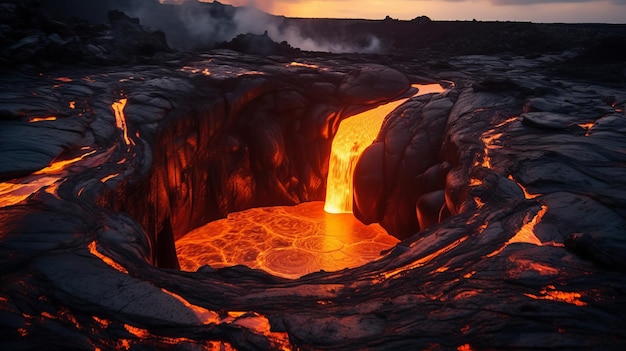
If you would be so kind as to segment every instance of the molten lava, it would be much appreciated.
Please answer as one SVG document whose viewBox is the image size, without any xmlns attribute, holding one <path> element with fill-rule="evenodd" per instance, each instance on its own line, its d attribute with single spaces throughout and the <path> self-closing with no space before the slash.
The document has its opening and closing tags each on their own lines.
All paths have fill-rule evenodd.
<svg viewBox="0 0 626 351">
<path fill-rule="evenodd" d="M 71 159 L 55 161 L 48 166 L 32 174 L 22 178 L 0 183 L 0 207 L 11 206 L 19 203 L 26 199 L 31 195 L 45 187 L 51 187 L 58 182 L 62 182 L 69 168 L 74 164 L 89 165 L 94 164 L 90 162 L 82 162 L 85 158 L 94 154 L 97 150 L 91 150 L 82 155 Z"/>
<path fill-rule="evenodd" d="M 177 253 L 182 270 L 194 271 L 206 264 L 214 268 L 243 264 L 251 268 L 259 268 L 276 275 L 288 278 L 297 278 L 306 274 L 322 270 L 332 271 L 358 266 L 378 258 L 381 251 L 390 248 L 397 243 L 397 239 L 390 236 L 378 225 L 363 225 L 350 214 L 330 214 L 323 211 L 322 202 L 310 202 L 291 207 L 278 207 L 258 208 L 229 214 L 228 218 L 212 222 L 191 232 L 176 242 Z"/>
<path fill-rule="evenodd" d="M 409 98 L 403 98 L 343 120 L 333 141 L 330 162 L 325 207 L 319 202 L 304 203 L 297 206 L 260 208 L 229 214 L 227 219 L 211 222 L 187 234 L 176 242 L 176 249 L 182 271 L 194 271 L 207 264 L 213 268 L 218 268 L 243 264 L 251 268 L 262 269 L 275 275 L 290 278 L 298 278 L 306 274 L 322 270 L 331 271 L 360 266 L 379 257 L 381 252 L 394 246 L 398 240 L 390 236 L 377 224 L 367 226 L 358 221 L 352 214 L 352 180 L 354 168 L 361 154 L 375 139 L 386 116 Z M 443 92 L 443 88 L 438 84 L 414 85 L 419 91 L 418 95 Z M 292 62 L 291 66 L 305 65 Z M 302 67 L 315 68 L 311 64 Z"/>
<path fill-rule="evenodd" d="M 386 116 L 409 98 L 404 98 L 386 104 L 351 117 L 342 121 L 333 140 L 330 159 L 326 196 L 325 211 L 331 213 L 352 213 L 353 197 L 353 175 L 356 164 L 361 154 L 375 139 Z M 416 96 L 432 93 L 439 93 L 444 91 L 440 84 L 429 84 L 427 85 L 412 85 L 419 90 Z"/>
<path fill-rule="evenodd" d="M 135 145 L 134 141 L 129 137 L 128 133 L 128 129 L 125 115 L 123 111 L 127 103 L 127 99 L 123 98 L 118 101 L 114 102 L 111 106 L 114 112 L 116 121 L 116 125 L 123 133 L 123 137 L 125 142 L 127 146 Z"/>
</svg>

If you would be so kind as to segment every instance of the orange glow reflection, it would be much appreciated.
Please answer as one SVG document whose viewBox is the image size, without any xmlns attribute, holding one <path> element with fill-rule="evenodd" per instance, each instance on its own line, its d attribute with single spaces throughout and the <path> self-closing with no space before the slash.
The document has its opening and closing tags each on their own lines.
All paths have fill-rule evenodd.
<svg viewBox="0 0 626 351">
<path fill-rule="evenodd" d="M 332 271 L 359 266 L 380 257 L 380 252 L 395 245 L 398 240 L 390 236 L 378 225 L 363 225 L 350 214 L 331 214 L 323 212 L 323 202 L 310 202 L 291 207 L 278 207 L 256 208 L 241 212 L 229 214 L 228 218 L 212 222 L 191 232 L 176 242 L 177 252 L 182 271 L 194 271 L 206 264 L 214 268 L 243 264 L 251 268 L 262 269 L 276 275 L 288 278 L 298 278 L 303 275 L 321 270 Z"/>
<path fill-rule="evenodd" d="M 121 173 L 114 173 L 116 174 L 112 174 L 102 178 L 101 179 L 100 181 L 103 183 L 105 183 L 109 180 L 114 178 L 118 176 Z"/>
<path fill-rule="evenodd" d="M 73 80 L 71 78 L 67 77 L 57 77 L 59 78 L 55 78 L 55 80 L 66 83 L 72 82 Z"/>
<path fill-rule="evenodd" d="M 536 236 L 535 231 L 535 227 L 542 219 L 548 209 L 547 205 L 542 205 L 542 206 L 535 216 L 531 219 L 525 217 L 523 226 L 517 231 L 515 235 L 500 248 L 497 250 L 485 256 L 486 257 L 492 257 L 498 254 L 504 250 L 509 244 L 516 243 L 528 243 L 533 244 L 539 246 L 562 246 L 563 244 L 551 242 L 544 243 Z"/>
<path fill-rule="evenodd" d="M 433 259 L 453 249 L 468 239 L 468 236 L 465 236 L 442 248 L 417 260 L 412 262 L 408 264 L 383 273 L 384 279 L 388 279 L 394 277 L 398 277 L 401 273 L 417 268 L 421 267 Z"/>
<path fill-rule="evenodd" d="M 353 172 L 360 155 L 375 139 L 379 132 L 385 117 L 409 98 L 404 98 L 377 107 L 343 120 L 340 124 L 332 144 L 327 185 L 325 211 L 332 213 L 352 213 L 353 197 Z M 412 85 L 420 90 L 415 96 L 431 93 L 440 93 L 444 91 L 440 84 L 431 84 L 427 85 Z"/>
</svg>

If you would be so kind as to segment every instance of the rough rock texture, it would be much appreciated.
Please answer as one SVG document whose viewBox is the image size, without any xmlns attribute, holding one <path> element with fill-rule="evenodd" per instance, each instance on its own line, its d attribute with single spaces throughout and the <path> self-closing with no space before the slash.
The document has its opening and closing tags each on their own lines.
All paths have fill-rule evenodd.
<svg viewBox="0 0 626 351">
<path fill-rule="evenodd" d="M 307 57 L 305 67 L 280 57 L 265 58 L 215 50 L 189 60 L 160 65 L 111 66 L 105 70 L 82 66 L 38 72 L 19 64 L 0 75 L 2 123 L 0 205 L 0 343 L 2 349 L 216 349 L 385 350 L 394 349 L 465 350 L 557 349 L 620 350 L 626 345 L 625 253 L 626 201 L 625 82 L 574 78 L 554 69 L 572 58 L 572 54 L 535 56 L 461 56 L 448 59 L 445 70 L 430 70 L 429 77 L 449 87 L 445 93 L 415 98 L 389 115 L 375 143 L 359 161 L 355 202 L 363 219 L 381 222 L 392 234 L 406 239 L 376 261 L 351 270 L 314 273 L 292 281 L 240 266 L 215 270 L 207 266 L 195 272 L 178 272 L 173 249 L 174 238 L 206 221 L 249 206 L 294 203 L 322 197 L 330 144 L 341 118 L 402 94 L 408 78 L 425 73 L 421 62 L 404 61 L 374 69 L 350 56 Z M 369 91 L 352 78 L 364 71 L 386 79 L 383 89 L 374 84 Z M 346 99 L 337 91 L 360 92 Z M 386 96 L 373 102 L 376 92 Z"/>
<path fill-rule="evenodd" d="M 452 100 L 444 95 L 427 95 L 408 101 L 390 115 L 381 130 L 381 134 L 370 148 L 366 150 L 359 161 L 367 164 L 373 173 L 357 170 L 355 178 L 355 215 L 366 223 L 379 222 L 387 231 L 400 238 L 405 238 L 415 233 L 419 228 L 416 213 L 417 199 L 426 194 L 443 189 L 445 176 L 449 167 L 440 162 L 439 153 L 449 113 L 453 106 Z M 362 191 L 368 193 L 377 188 L 378 196 L 370 200 Z M 443 203 L 433 205 L 438 213 Z M 363 166 L 357 165 L 358 169 Z M 362 211 L 361 207 L 367 210 Z"/>
<path fill-rule="evenodd" d="M 25 0 L 23 1 L 3 1 L 0 5 L 2 11 L 0 37 L 0 61 L 4 65 L 27 64 L 36 64 L 40 66 L 47 66 L 86 63 L 100 65 L 113 65 L 150 62 L 163 62 L 175 56 L 167 44 L 164 32 L 149 30 L 140 25 L 140 21 L 135 18 L 130 18 L 120 11 L 111 11 L 108 15 L 108 25 L 91 25 L 86 21 L 75 18 L 63 21 L 49 15 L 37 1 Z"/>
</svg>

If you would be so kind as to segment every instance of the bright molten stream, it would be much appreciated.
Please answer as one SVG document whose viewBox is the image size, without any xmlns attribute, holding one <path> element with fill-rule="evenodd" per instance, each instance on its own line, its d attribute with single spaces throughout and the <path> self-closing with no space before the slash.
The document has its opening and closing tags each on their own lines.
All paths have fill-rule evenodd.
<svg viewBox="0 0 626 351">
<path fill-rule="evenodd" d="M 175 243 L 182 271 L 194 271 L 206 264 L 214 268 L 226 267 L 241 264 L 266 271 L 272 274 L 288 278 L 298 278 L 306 274 L 322 270 L 333 271 L 360 266 L 379 257 L 381 251 L 393 247 L 398 240 L 390 236 L 377 224 L 367 226 L 356 220 L 352 214 L 330 214 L 323 210 L 324 202 L 309 202 L 294 206 L 257 208 L 229 214 L 227 218 L 209 223 L 189 233 Z"/>
<path fill-rule="evenodd" d="M 377 107 L 343 120 L 340 124 L 332 143 L 327 184 L 326 197 L 324 209 L 330 213 L 352 213 L 353 197 L 353 175 L 356 164 L 360 156 L 367 147 L 372 144 L 379 132 L 385 117 L 409 98 L 403 98 Z M 432 93 L 440 93 L 444 89 L 438 84 L 431 84 L 421 85 L 417 84 L 412 86 L 419 89 L 417 96 Z"/>
</svg>

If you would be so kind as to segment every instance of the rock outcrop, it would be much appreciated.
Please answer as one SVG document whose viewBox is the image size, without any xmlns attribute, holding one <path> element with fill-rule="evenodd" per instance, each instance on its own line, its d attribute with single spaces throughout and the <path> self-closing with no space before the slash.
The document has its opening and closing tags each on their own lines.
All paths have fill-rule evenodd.
<svg viewBox="0 0 626 351">
<path fill-rule="evenodd" d="M 36 1 L 22 1 L 12 2 L 8 1 L 1 4 L 3 28 L 0 32 L 0 61 L 3 65 L 32 64 L 42 67 L 82 63 L 101 65 L 110 65 L 164 62 L 177 56 L 173 54 L 167 43 L 164 32 L 148 30 L 141 25 L 138 19 L 129 17 L 125 14 L 116 10 L 109 12 L 108 25 L 95 25 L 78 18 L 63 21 L 48 15 Z"/>
</svg>

